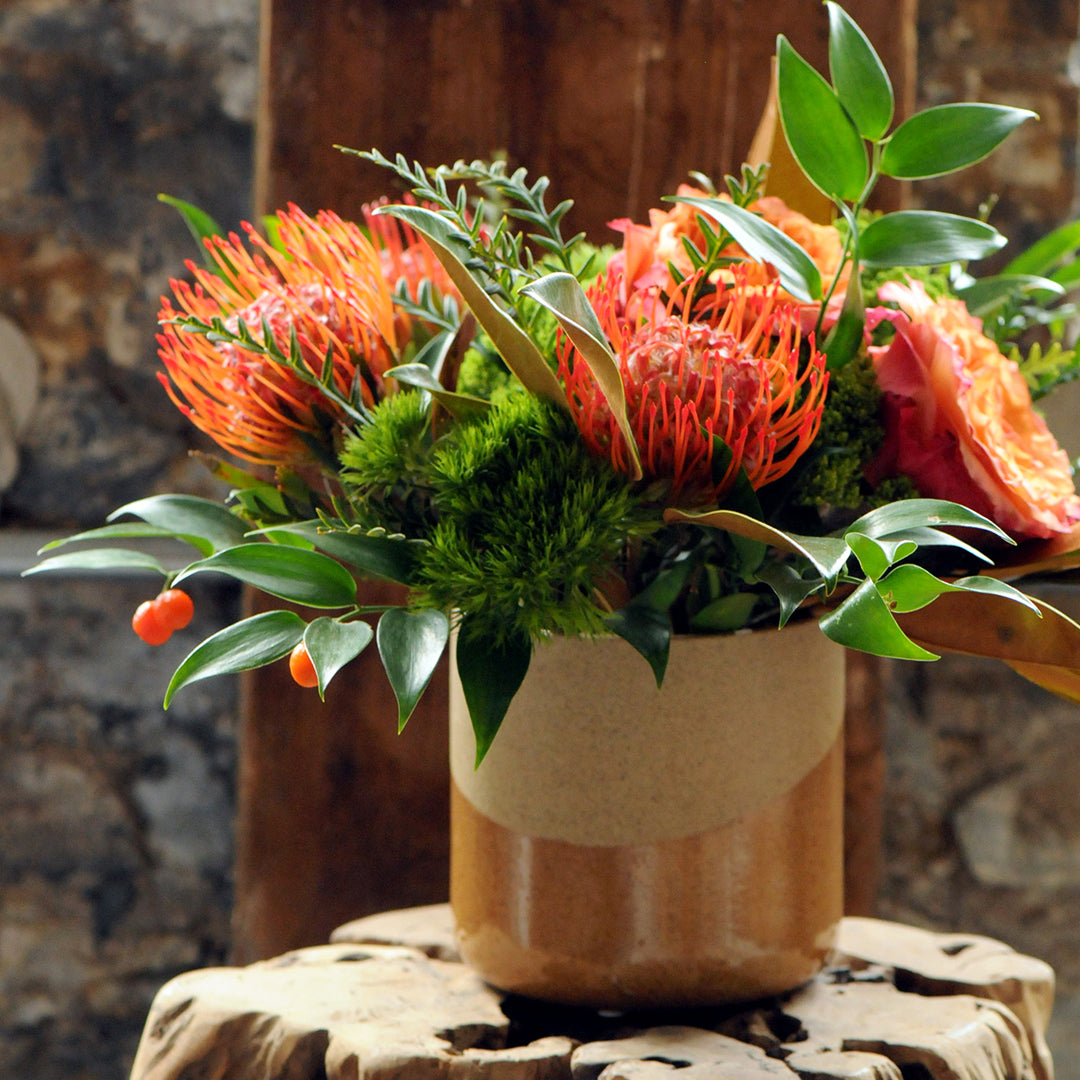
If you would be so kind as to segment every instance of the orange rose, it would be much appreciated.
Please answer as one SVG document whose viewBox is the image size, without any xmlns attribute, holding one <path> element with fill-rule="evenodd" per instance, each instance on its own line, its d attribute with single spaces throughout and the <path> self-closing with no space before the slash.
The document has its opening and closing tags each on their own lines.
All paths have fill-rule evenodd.
<svg viewBox="0 0 1080 1080">
<path fill-rule="evenodd" d="M 669 262 L 688 277 L 694 270 L 683 243 L 684 237 L 703 250 L 704 237 L 697 221 L 699 210 L 685 203 L 676 203 L 670 211 L 650 210 L 650 225 L 640 225 L 623 218 L 610 223 L 611 227 L 623 233 L 623 250 L 612 261 L 615 271 L 624 273 L 628 293 L 657 286 L 669 294 L 674 287 L 668 266 Z M 833 225 L 818 225 L 802 214 L 790 208 L 779 197 L 769 196 L 756 201 L 748 207 L 803 247 L 820 271 L 826 289 L 840 275 L 833 293 L 834 307 L 840 303 L 850 274 L 850 265 L 841 267 L 844 248 L 838 231 Z M 772 284 L 779 276 L 769 263 L 749 263 L 744 286 L 758 287 Z M 677 197 L 710 198 L 707 192 L 682 183 L 677 190 Z M 725 253 L 735 256 L 746 254 L 734 243 Z M 730 202 L 728 195 L 720 194 L 717 198 Z"/>
<path fill-rule="evenodd" d="M 897 334 L 890 346 L 871 349 L 879 383 L 884 393 L 886 441 L 881 454 L 868 471 L 872 481 L 891 475 L 907 475 L 924 496 L 950 499 L 984 514 L 1017 537 L 1048 537 L 1067 531 L 1080 517 L 1080 499 L 1076 495 L 1068 459 L 1033 406 L 1030 393 L 1017 364 L 1004 356 L 960 300 L 931 301 L 920 282 L 907 286 L 891 283 L 880 289 L 879 298 L 900 304 L 901 313 L 876 313 L 895 322 Z"/>
</svg>

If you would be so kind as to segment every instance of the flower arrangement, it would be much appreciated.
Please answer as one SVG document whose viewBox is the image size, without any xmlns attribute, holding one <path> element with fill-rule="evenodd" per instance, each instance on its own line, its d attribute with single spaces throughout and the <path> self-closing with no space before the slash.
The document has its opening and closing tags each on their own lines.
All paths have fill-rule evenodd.
<svg viewBox="0 0 1080 1080">
<path fill-rule="evenodd" d="M 140 609 L 135 630 L 159 642 L 190 618 L 179 585 L 197 573 L 221 572 L 316 614 L 281 608 L 247 618 L 199 643 L 175 671 L 165 702 L 191 681 L 290 659 L 294 678 L 323 692 L 336 673 L 375 641 L 405 724 L 456 628 L 456 660 L 482 759 L 528 666 L 533 643 L 547 635 L 620 634 L 662 678 L 672 635 L 773 626 L 810 614 L 837 643 L 881 655 L 929 661 L 936 647 L 994 653 L 1055 690 L 1078 697 L 1080 626 L 1002 579 L 1030 570 L 1073 566 L 1080 507 L 1068 462 L 1032 402 L 1080 369 L 1065 339 L 1077 228 L 1061 229 L 992 277 L 975 278 L 968 266 L 1006 243 L 987 221 L 921 210 L 876 214 L 867 208 L 880 176 L 918 181 L 978 162 L 1033 113 L 976 102 L 929 108 L 896 125 L 890 80 L 870 42 L 839 5 L 830 1 L 829 81 L 778 38 L 777 101 L 788 148 L 808 179 L 834 206 L 834 222 L 813 222 L 768 192 L 768 168 L 747 166 L 720 189 L 697 174 L 645 222 L 612 222 L 615 246 L 561 233 L 571 201 L 547 208 L 548 180 L 483 161 L 429 169 L 373 151 L 360 155 L 387 168 L 409 192 L 401 201 L 369 207 L 363 226 L 290 207 L 242 239 L 178 202 L 207 257 L 162 305 L 159 336 L 163 388 L 192 423 L 242 464 L 206 459 L 232 490 L 226 504 L 184 495 L 153 496 L 120 508 L 105 526 L 55 543 L 169 536 L 190 544 L 198 557 L 172 568 L 130 548 L 89 547 L 50 556 L 30 571 L 109 566 L 149 568 L 163 575 L 162 596 Z M 365 607 L 356 580 L 368 574 L 403 585 L 401 605 Z M 969 628 L 988 621 L 1000 631 L 990 649 Z M 1012 545 L 1020 557 L 993 568 Z"/>
</svg>

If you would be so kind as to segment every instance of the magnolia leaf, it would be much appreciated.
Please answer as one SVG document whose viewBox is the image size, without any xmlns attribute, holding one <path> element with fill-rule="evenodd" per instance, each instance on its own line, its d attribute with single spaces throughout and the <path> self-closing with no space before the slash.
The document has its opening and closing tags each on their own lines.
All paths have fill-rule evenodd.
<svg viewBox="0 0 1080 1080">
<path fill-rule="evenodd" d="M 819 619 L 820 628 L 830 639 L 843 646 L 883 657 L 916 660 L 934 660 L 940 658 L 909 638 L 900 627 L 874 582 L 868 579 L 862 582 L 839 606 Z"/>
<path fill-rule="evenodd" d="M 898 620 L 910 637 L 928 648 L 1000 659 L 1010 663 L 1017 662 L 1052 665 L 1080 671 L 1080 626 L 1055 608 L 1034 597 L 1029 597 L 1036 610 L 1010 597 L 965 589 L 943 595 L 929 607 L 899 615 Z"/>
<path fill-rule="evenodd" d="M 604 620 L 606 626 L 625 640 L 644 657 L 652 669 L 658 688 L 661 687 L 668 662 L 672 632 L 671 620 L 666 611 L 660 611 L 635 601 L 618 610 Z"/>
<path fill-rule="evenodd" d="M 400 537 L 392 537 L 328 529 L 316 520 L 265 529 L 264 534 L 279 540 L 285 534 L 294 534 L 302 537 L 323 552 L 370 575 L 405 584 L 410 584 L 416 566 L 417 550 L 423 543 Z"/>
<path fill-rule="evenodd" d="M 318 608 L 338 608 L 353 605 L 356 599 L 356 582 L 352 575 L 336 561 L 318 552 L 296 547 L 269 543 L 249 543 L 233 547 L 187 566 L 174 580 L 179 583 L 198 572 L 219 572 L 273 595 L 297 604 Z"/>
<path fill-rule="evenodd" d="M 402 608 L 389 608 L 379 619 L 376 637 L 380 657 L 398 703 L 398 731 L 402 731 L 429 682 L 445 649 L 449 634 L 449 621 L 443 613 L 435 610 L 410 611 Z"/>
<path fill-rule="evenodd" d="M 862 197 L 869 173 L 866 147 L 860 134 L 837 94 L 821 75 L 796 52 L 783 34 L 777 38 L 777 70 L 779 111 L 784 132 L 792 153 L 811 182 L 834 201 L 856 202 Z"/>
<path fill-rule="evenodd" d="M 988 518 L 959 504 L 945 500 L 915 498 L 897 501 L 875 509 L 862 516 L 849 526 L 848 532 L 857 532 L 874 538 L 893 537 L 907 530 L 927 527 L 936 528 L 947 526 L 973 528 L 989 532 L 1001 539 L 1009 541 L 1008 534 Z"/>
<path fill-rule="evenodd" d="M 362 652 L 373 638 L 374 632 L 369 624 L 361 620 L 343 622 L 323 616 L 314 620 L 305 629 L 303 640 L 318 678 L 318 687 L 320 698 L 324 697 L 326 687 L 337 672 Z"/>
<path fill-rule="evenodd" d="M 741 592 L 718 598 L 705 606 L 690 619 L 690 629 L 696 632 L 730 632 L 744 627 L 749 620 L 758 598 L 754 593 Z"/>
<path fill-rule="evenodd" d="M 123 522 L 93 529 L 49 542 L 40 549 L 39 553 L 72 543 L 108 539 L 144 539 L 148 538 L 173 539 L 185 542 L 196 548 L 202 555 L 210 555 L 214 549 L 211 543 L 201 536 L 179 534 L 171 530 L 146 523 L 130 522 Z"/>
<path fill-rule="evenodd" d="M 462 619 L 456 642 L 456 665 L 471 721 L 476 743 L 475 767 L 479 767 L 500 727 L 510 703 L 525 677 L 531 658 L 531 643 L 526 635 L 518 635 L 499 645 L 472 630 L 472 619 L 467 615 Z"/>
<path fill-rule="evenodd" d="M 849 114 L 863 138 L 876 142 L 884 135 L 892 121 L 895 103 L 890 79 L 877 53 L 861 29 L 838 4 L 829 0 L 826 4 L 830 21 L 829 58 L 831 79 L 841 103 Z"/>
<path fill-rule="evenodd" d="M 1007 664 L 1024 678 L 1064 699 L 1080 704 L 1080 671 L 1073 669 L 1041 663 L 1005 660 Z"/>
<path fill-rule="evenodd" d="M 218 276 L 224 276 L 223 270 L 207 249 L 204 240 L 225 235 L 221 227 L 212 216 L 190 202 L 165 194 L 157 194 L 158 201 L 170 206 L 178 211 L 197 245 L 204 263 L 208 269 Z"/>
<path fill-rule="evenodd" d="M 443 387 L 427 365 L 423 363 L 411 363 L 389 369 L 385 374 L 406 385 L 426 391 L 455 418 L 466 418 L 486 412 L 491 409 L 491 402 L 481 398 L 448 390 Z"/>
<path fill-rule="evenodd" d="M 664 512 L 664 520 L 668 523 L 676 522 L 718 528 L 758 541 L 779 549 L 800 555 L 807 559 L 827 582 L 833 582 L 844 567 L 851 553 L 846 541 L 836 537 L 810 537 L 784 532 L 746 515 L 726 510 L 718 510 L 701 513 L 691 513 L 671 508 Z"/>
<path fill-rule="evenodd" d="M 163 705 L 167 709 L 177 691 L 190 683 L 216 675 L 237 673 L 266 665 L 287 655 L 303 638 L 305 622 L 298 614 L 288 611 L 270 611 L 250 617 L 223 629 L 201 643 L 180 664 L 169 683 Z"/>
<path fill-rule="evenodd" d="M 27 576 L 41 572 L 87 570 L 146 570 L 156 572 L 167 578 L 168 572 L 156 558 L 142 552 L 126 549 L 99 548 L 67 553 L 51 557 L 23 571 L 21 576 Z"/>
<path fill-rule="evenodd" d="M 596 380 L 626 444 L 631 463 L 630 478 L 636 481 L 642 477 L 640 458 L 627 410 L 624 386 L 618 358 L 612 352 L 602 328 L 579 281 L 571 274 L 558 272 L 546 275 L 524 287 L 522 293 L 529 296 L 554 315 Z"/>
<path fill-rule="evenodd" d="M 999 250 L 1007 241 L 994 227 L 976 219 L 934 211 L 906 210 L 886 214 L 870 222 L 861 233 L 859 254 L 861 262 L 867 267 L 928 266 L 983 258 Z"/>
<path fill-rule="evenodd" d="M 921 179 L 943 175 L 969 166 L 985 158 L 1020 124 L 1037 115 L 1030 110 L 984 103 L 951 103 L 930 108 L 911 116 L 894 131 L 885 146 L 880 165 L 882 174 L 901 179 Z"/>
<path fill-rule="evenodd" d="M 994 561 L 972 545 L 957 537 L 937 529 L 931 528 L 909 528 L 903 530 L 903 537 L 914 542 L 920 547 L 956 547 L 976 559 L 984 563 L 990 564 Z"/>
<path fill-rule="evenodd" d="M 1010 261 L 1003 269 L 1003 275 L 1030 275 L 1041 276 L 1051 273 L 1062 260 L 1073 261 L 1080 246 L 1080 221 L 1071 221 L 1052 230 Z"/>
<path fill-rule="evenodd" d="M 125 515 L 131 515 L 183 537 L 192 536 L 202 537 L 217 552 L 245 542 L 248 526 L 218 502 L 193 496 L 172 494 L 147 497 L 120 507 L 108 515 L 107 520 L 113 522 Z"/>
<path fill-rule="evenodd" d="M 756 579 L 769 586 L 775 594 L 780 604 L 779 626 L 782 628 L 796 611 L 813 595 L 821 589 L 823 582 L 819 579 L 807 579 L 802 576 L 797 568 L 789 562 L 775 562 L 761 569 L 756 575 Z"/>
<path fill-rule="evenodd" d="M 918 545 L 909 539 L 893 540 L 873 538 L 862 533 L 853 531 L 845 534 L 845 541 L 854 553 L 867 577 L 876 582 L 892 565 L 904 559 L 916 551 Z"/>
<path fill-rule="evenodd" d="M 419 206 L 393 204 L 378 208 L 374 213 L 389 215 L 405 222 L 422 234 L 476 318 L 509 368 L 527 390 L 539 396 L 566 406 L 565 395 L 560 383 L 533 341 L 515 321 L 499 307 L 467 268 L 471 255 L 468 247 L 450 223 L 433 211 Z"/>
<path fill-rule="evenodd" d="M 779 229 L 759 216 L 730 202 L 696 197 L 680 197 L 665 199 L 693 206 L 722 225 L 754 261 L 768 262 L 776 268 L 782 285 L 792 295 L 807 302 L 819 300 L 822 295 L 822 284 L 819 270 L 805 250 Z"/>
</svg>

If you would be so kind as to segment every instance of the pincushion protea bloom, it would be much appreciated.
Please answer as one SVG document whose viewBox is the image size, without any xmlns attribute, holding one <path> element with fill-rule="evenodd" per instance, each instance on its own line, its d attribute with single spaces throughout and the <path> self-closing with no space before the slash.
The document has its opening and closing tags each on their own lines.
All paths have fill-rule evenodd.
<svg viewBox="0 0 1080 1080">
<path fill-rule="evenodd" d="M 159 376 L 174 403 L 196 426 L 233 455 L 256 464 L 299 467 L 333 450 L 336 426 L 346 419 L 349 400 L 370 407 L 382 394 L 382 375 L 394 363 L 397 350 L 392 296 L 377 252 L 358 227 L 325 210 L 313 219 L 293 205 L 278 214 L 281 251 L 275 249 L 248 225 L 244 226 L 252 251 L 234 234 L 207 242 L 221 275 L 188 263 L 196 283 L 171 282 L 179 310 L 165 296 L 160 313 L 159 354 L 167 371 Z M 207 327 L 219 319 L 232 336 L 246 331 L 256 342 L 288 357 L 294 344 L 301 362 L 296 369 L 266 351 L 215 338 L 183 324 L 187 317 Z"/>
<path fill-rule="evenodd" d="M 797 307 L 779 301 L 777 290 L 747 289 L 738 272 L 735 286 L 722 295 L 717 292 L 692 309 L 679 298 L 693 294 L 694 279 L 666 305 L 644 305 L 636 321 L 618 315 L 621 282 L 609 274 L 589 295 L 619 361 L 627 408 L 645 479 L 670 482 L 669 501 L 719 501 L 731 487 L 741 466 L 755 490 L 785 475 L 812 443 L 819 429 L 828 380 L 824 356 L 811 346 L 807 360 L 800 359 L 801 333 Z M 628 449 L 610 409 L 589 369 L 569 341 L 560 346 L 559 365 L 571 410 L 587 444 L 598 454 L 608 456 L 619 471 L 630 472 Z M 732 453 L 723 470 L 714 469 L 715 435 Z"/>
</svg>

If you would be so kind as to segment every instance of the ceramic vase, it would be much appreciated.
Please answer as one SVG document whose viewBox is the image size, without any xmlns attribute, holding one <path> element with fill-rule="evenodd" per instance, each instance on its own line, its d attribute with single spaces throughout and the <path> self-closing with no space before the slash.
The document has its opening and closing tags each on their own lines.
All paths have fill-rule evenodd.
<svg viewBox="0 0 1080 1080">
<path fill-rule="evenodd" d="M 475 745 L 460 684 L 451 679 L 451 900 L 463 959 L 497 988 L 555 1002 L 600 1008 L 715 1005 L 784 993 L 812 977 L 821 968 L 842 910 L 844 654 L 811 621 L 776 630 L 675 638 L 662 690 L 644 660 L 621 639 L 554 639 L 536 647 L 530 669 L 484 762 L 474 768 Z"/>
</svg>

